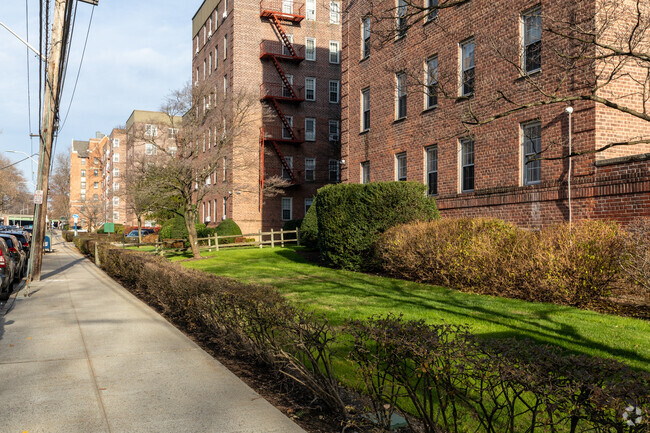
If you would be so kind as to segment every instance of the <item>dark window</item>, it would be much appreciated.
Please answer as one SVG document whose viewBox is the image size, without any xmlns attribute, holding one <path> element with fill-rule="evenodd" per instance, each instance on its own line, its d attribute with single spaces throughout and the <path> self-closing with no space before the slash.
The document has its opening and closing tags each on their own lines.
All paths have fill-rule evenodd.
<svg viewBox="0 0 650 433">
<path fill-rule="evenodd" d="M 437 185 L 438 181 L 437 170 L 437 161 L 438 157 L 437 152 L 437 146 L 434 146 L 427 148 L 426 153 L 427 177 L 428 195 L 436 195 L 438 192 Z"/>
<path fill-rule="evenodd" d="M 523 170 L 524 184 L 526 185 L 539 183 L 541 180 L 541 162 L 540 158 L 541 146 L 541 122 L 533 122 L 522 126 L 523 138 Z"/>
<path fill-rule="evenodd" d="M 396 156 L 396 180 L 401 181 L 407 181 L 407 164 L 406 153 L 402 153 L 397 155 Z"/>
<path fill-rule="evenodd" d="M 397 73 L 396 76 L 396 118 L 399 119 L 406 117 L 407 113 L 407 100 L 406 77 L 406 73 Z"/>
<path fill-rule="evenodd" d="M 524 37 L 523 38 L 523 60 L 524 64 L 523 67 L 525 72 L 528 73 L 534 72 L 541 69 L 541 8 L 536 8 L 522 16 Z"/>
<path fill-rule="evenodd" d="M 461 96 L 468 96 L 474 93 L 475 77 L 475 44 L 473 40 L 464 43 L 461 45 L 462 51 L 462 63 L 461 67 L 462 71 Z"/>
<path fill-rule="evenodd" d="M 432 108 L 437 106 L 438 102 L 438 62 L 437 57 L 433 57 L 427 60 L 426 69 L 427 76 L 426 77 L 427 81 L 426 98 L 426 108 Z"/>
<path fill-rule="evenodd" d="M 461 141 L 462 171 L 462 192 L 470 192 L 474 190 L 474 181 L 475 177 L 474 162 L 474 140 L 466 139 Z"/>
<path fill-rule="evenodd" d="M 369 93 L 369 89 L 364 89 L 366 90 L 362 90 L 362 131 L 369 130 L 370 126 L 370 110 Z"/>
<path fill-rule="evenodd" d="M 370 17 L 365 17 L 362 21 L 362 58 L 367 58 L 370 54 Z"/>
</svg>

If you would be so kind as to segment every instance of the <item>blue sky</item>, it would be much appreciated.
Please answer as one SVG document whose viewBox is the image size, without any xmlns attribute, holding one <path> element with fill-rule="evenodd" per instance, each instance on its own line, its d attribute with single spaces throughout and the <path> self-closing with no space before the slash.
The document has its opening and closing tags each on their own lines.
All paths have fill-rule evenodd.
<svg viewBox="0 0 650 433">
<path fill-rule="evenodd" d="M 61 123 L 70 107 L 68 118 L 59 133 L 56 153 L 69 153 L 72 139 L 85 140 L 94 136 L 97 130 L 107 134 L 116 126 L 124 124 L 134 109 L 158 110 L 164 97 L 172 90 L 182 87 L 191 77 L 191 20 L 203 0 L 101 0 L 95 9 L 86 50 L 74 100 L 70 103 L 93 5 L 79 3 L 70 57 L 60 111 Z M 31 104 L 28 104 L 27 54 L 26 47 L 6 30 L 0 26 L 0 153 L 14 161 L 24 159 L 22 155 L 5 152 L 14 149 L 30 154 L 38 152 L 38 138 L 30 139 L 29 133 L 38 133 L 38 64 L 37 57 L 30 52 L 29 57 L 31 80 Z M 29 9 L 29 42 L 38 47 L 39 0 L 1 0 L 0 5 L 0 20 L 25 39 L 26 33 L 26 2 Z M 37 170 L 37 166 L 28 160 L 18 165 L 29 182 L 33 179 L 32 170 Z"/>
</svg>

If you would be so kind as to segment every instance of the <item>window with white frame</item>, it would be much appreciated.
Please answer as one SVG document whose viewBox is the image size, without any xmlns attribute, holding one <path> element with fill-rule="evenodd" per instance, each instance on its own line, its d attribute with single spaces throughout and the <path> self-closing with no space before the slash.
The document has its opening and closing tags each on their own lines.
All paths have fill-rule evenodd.
<svg viewBox="0 0 650 433">
<path fill-rule="evenodd" d="M 282 44 L 282 54 L 286 56 L 290 56 L 291 54 L 291 52 L 288 46 L 283 43 Z M 286 34 L 287 39 L 288 39 L 290 44 L 293 44 L 293 34 Z"/>
<path fill-rule="evenodd" d="M 113 185 L 113 191 L 118 192 L 120 188 L 120 184 L 118 182 L 114 182 Z"/>
<path fill-rule="evenodd" d="M 206 222 L 210 222 L 212 219 L 212 211 L 211 200 L 208 200 L 207 203 L 207 215 Z"/>
<path fill-rule="evenodd" d="M 334 64 L 339 64 L 340 62 L 340 45 L 339 41 L 330 41 L 329 44 L 329 63 Z"/>
<path fill-rule="evenodd" d="M 197 67 L 195 71 L 195 86 L 198 86 L 199 82 L 200 74 L 199 76 L 200 72 L 199 67 Z"/>
<path fill-rule="evenodd" d="M 370 89 L 366 88 L 361 91 L 361 131 L 366 131 L 370 129 L 370 98 L 369 100 L 370 93 Z"/>
<path fill-rule="evenodd" d="M 86 181 L 81 181 L 81 190 L 85 190 L 86 188 Z"/>
<path fill-rule="evenodd" d="M 145 154 L 148 155 L 154 155 L 157 153 L 156 146 L 152 143 L 149 142 L 145 143 Z"/>
<path fill-rule="evenodd" d="M 93 187 L 94 189 L 98 189 L 99 187 L 99 182 L 94 182 Z"/>
<path fill-rule="evenodd" d="M 222 200 L 222 219 L 226 219 L 227 217 L 227 197 L 224 196 Z"/>
<path fill-rule="evenodd" d="M 336 159 L 330 159 L 329 162 L 329 181 L 334 183 L 335 182 L 339 182 L 340 180 L 340 161 Z"/>
<path fill-rule="evenodd" d="M 205 80 L 207 76 L 208 71 L 207 60 L 208 59 L 204 59 L 203 64 L 203 79 Z"/>
<path fill-rule="evenodd" d="M 120 140 L 118 139 L 113 139 L 113 147 L 115 148 L 119 147 L 120 143 Z"/>
<path fill-rule="evenodd" d="M 306 215 L 313 203 L 313 198 L 311 197 L 307 197 L 309 198 L 305 198 L 305 215 Z"/>
<path fill-rule="evenodd" d="M 305 37 L 305 59 L 309 61 L 315 61 L 316 59 L 316 39 L 311 37 L 307 37 L 306 39 Z"/>
<path fill-rule="evenodd" d="M 214 69 L 216 70 L 218 67 L 218 61 L 219 57 L 218 52 L 218 45 L 215 46 L 214 57 Z"/>
<path fill-rule="evenodd" d="M 212 35 L 212 14 L 208 19 L 208 37 L 209 39 Z"/>
<path fill-rule="evenodd" d="M 178 128 L 168 128 L 168 139 L 175 139 L 178 133 Z"/>
<path fill-rule="evenodd" d="M 426 83 L 425 106 L 426 109 L 437 107 L 438 103 L 438 59 L 436 55 L 426 60 L 426 72 L 425 70 L 426 78 Z"/>
<path fill-rule="evenodd" d="M 223 87 L 224 97 L 227 93 L 228 89 L 228 79 L 227 74 L 225 74 L 223 80 Z"/>
<path fill-rule="evenodd" d="M 285 139 L 292 139 L 293 137 L 293 130 L 292 132 L 293 125 L 293 116 L 287 115 L 285 117 L 286 121 L 287 119 L 288 127 L 283 122 L 282 131 L 282 138 Z"/>
<path fill-rule="evenodd" d="M 284 158 L 286 163 L 286 167 L 283 163 L 282 168 L 282 179 L 289 180 L 293 179 L 292 178 L 293 164 L 293 157 L 291 156 L 285 156 Z"/>
<path fill-rule="evenodd" d="M 306 0 L 306 19 L 310 21 L 315 21 L 316 19 L 316 0 Z"/>
<path fill-rule="evenodd" d="M 406 79 L 406 75 L 404 72 L 396 73 L 396 89 L 395 93 L 396 97 L 396 119 L 406 118 L 407 113 L 407 98 Z"/>
<path fill-rule="evenodd" d="M 288 221 L 292 219 L 292 197 L 283 197 L 281 201 L 281 212 L 282 220 L 284 221 Z"/>
<path fill-rule="evenodd" d="M 370 30 L 371 20 L 370 16 L 367 16 L 362 19 L 362 50 L 361 55 L 362 59 L 367 58 L 370 54 L 370 34 L 371 36 Z"/>
<path fill-rule="evenodd" d="M 211 77 L 212 74 L 213 68 L 213 55 L 211 52 L 209 55 L 208 72 L 208 73 Z"/>
<path fill-rule="evenodd" d="M 521 125 L 522 143 L 522 153 L 523 159 L 522 163 L 523 175 L 523 184 L 528 185 L 540 183 L 541 179 L 541 161 L 540 157 L 541 149 L 541 122 L 537 121 Z"/>
<path fill-rule="evenodd" d="M 370 161 L 366 161 L 361 163 L 361 171 L 360 176 L 361 174 L 361 178 L 360 180 L 362 184 L 366 184 L 370 183 Z"/>
<path fill-rule="evenodd" d="M 282 90 L 282 96 L 286 98 L 292 98 L 293 96 L 293 92 L 292 94 L 293 88 L 293 75 L 289 74 L 286 74 L 286 78 L 289 84 L 289 86 L 287 86 L 283 81 Z"/>
<path fill-rule="evenodd" d="M 98 201 L 99 199 L 99 195 L 97 194 L 93 194 L 93 201 Z"/>
<path fill-rule="evenodd" d="M 474 190 L 475 172 L 474 143 L 474 141 L 470 139 L 460 139 L 461 153 L 461 192 L 470 192 Z"/>
<path fill-rule="evenodd" d="M 535 8 L 521 15 L 522 35 L 522 68 L 525 73 L 532 73 L 541 70 L 541 49 L 542 45 L 541 36 L 542 36 L 541 23 L 542 19 L 541 14 L 541 6 Z"/>
<path fill-rule="evenodd" d="M 338 142 L 340 139 L 340 121 L 335 119 L 330 119 L 329 122 L 329 141 L 332 142 Z"/>
<path fill-rule="evenodd" d="M 340 24 L 340 2 L 338 1 L 330 1 L 330 24 Z"/>
<path fill-rule="evenodd" d="M 81 178 L 85 178 L 86 176 L 86 170 L 81 170 Z"/>
<path fill-rule="evenodd" d="M 82 192 L 80 195 L 80 199 L 81 201 L 85 201 L 86 200 L 86 196 L 85 192 Z"/>
<path fill-rule="evenodd" d="M 113 206 L 119 206 L 119 197 L 113 197 Z"/>
<path fill-rule="evenodd" d="M 202 202 L 201 205 L 202 210 L 201 213 L 202 214 L 201 218 L 202 222 L 205 222 L 206 216 L 206 211 L 205 202 Z"/>
<path fill-rule="evenodd" d="M 425 0 L 425 2 L 427 9 L 426 18 L 426 22 L 428 22 L 434 20 L 438 15 L 438 0 Z"/>
<path fill-rule="evenodd" d="M 148 137 L 157 137 L 158 129 L 156 125 L 148 124 L 146 124 L 145 127 L 145 136 Z"/>
<path fill-rule="evenodd" d="M 118 153 L 114 153 L 113 156 L 113 162 L 118 163 L 119 163 L 120 157 L 119 159 L 120 155 Z"/>
<path fill-rule="evenodd" d="M 86 159 L 84 158 L 81 159 L 81 164 L 82 166 L 86 165 Z"/>
<path fill-rule="evenodd" d="M 438 178 L 437 174 L 438 168 L 438 151 L 437 146 L 430 146 L 425 149 L 426 155 L 426 171 L 427 175 L 426 179 L 427 187 L 427 191 L 428 195 L 436 195 L 438 192 Z"/>
<path fill-rule="evenodd" d="M 407 181 L 407 156 L 405 152 L 404 153 L 396 154 L 395 157 L 395 179 L 398 181 Z"/>
<path fill-rule="evenodd" d="M 407 32 L 407 0 L 397 0 L 396 15 L 396 37 L 399 38 L 406 36 Z"/>
<path fill-rule="evenodd" d="M 229 35 L 225 34 L 223 40 L 223 59 L 225 60 L 227 59 L 228 43 L 228 36 Z"/>
<path fill-rule="evenodd" d="M 113 178 L 118 178 L 120 174 L 119 172 L 119 168 L 114 168 L 113 171 Z"/>
<path fill-rule="evenodd" d="M 227 173 L 228 167 L 228 161 L 226 156 L 224 156 L 222 160 L 222 175 L 223 177 L 222 182 L 227 182 L 227 177 L 228 171 Z"/>
<path fill-rule="evenodd" d="M 305 80 L 305 100 L 310 101 L 315 101 L 316 99 L 316 78 L 312 77 L 306 77 Z"/>
<path fill-rule="evenodd" d="M 96 176 L 100 175 L 99 174 L 99 170 L 98 169 L 94 169 L 93 171 L 93 175 Z"/>
<path fill-rule="evenodd" d="M 288 14 L 293 14 L 293 0 L 282 0 L 282 9 L 283 13 Z"/>
<path fill-rule="evenodd" d="M 329 102 L 332 103 L 339 103 L 340 97 L 340 81 L 338 80 L 330 80 L 329 83 Z"/>
<path fill-rule="evenodd" d="M 119 221 L 119 213 L 120 212 L 117 211 L 113 212 L 113 221 Z"/>
<path fill-rule="evenodd" d="M 308 141 L 315 141 L 316 139 L 316 119 L 314 118 L 305 118 L 305 140 Z"/>
<path fill-rule="evenodd" d="M 310 182 L 315 180 L 316 159 L 314 158 L 306 158 L 305 161 L 305 181 L 306 181 Z"/>
<path fill-rule="evenodd" d="M 460 91 L 460 96 L 469 96 L 474 93 L 475 81 L 475 43 L 473 39 L 461 44 L 461 70 L 460 76 L 461 80 Z"/>
</svg>

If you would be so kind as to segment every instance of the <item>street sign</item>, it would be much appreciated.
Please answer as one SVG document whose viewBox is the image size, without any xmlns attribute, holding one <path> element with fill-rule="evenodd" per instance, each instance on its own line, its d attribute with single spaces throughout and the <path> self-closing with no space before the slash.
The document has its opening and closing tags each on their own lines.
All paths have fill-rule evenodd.
<svg viewBox="0 0 650 433">
<path fill-rule="evenodd" d="M 76 221 L 79 217 L 79 215 L 77 214 L 73 214 L 72 216 Z"/>
<path fill-rule="evenodd" d="M 34 192 L 34 196 L 33 203 L 39 205 L 43 203 L 43 191 L 41 190 L 37 190 Z"/>
</svg>

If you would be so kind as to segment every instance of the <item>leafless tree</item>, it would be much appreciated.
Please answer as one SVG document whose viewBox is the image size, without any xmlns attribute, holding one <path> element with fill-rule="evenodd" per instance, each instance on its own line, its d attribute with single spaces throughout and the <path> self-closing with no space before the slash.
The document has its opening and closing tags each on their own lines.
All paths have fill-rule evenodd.
<svg viewBox="0 0 650 433">
<path fill-rule="evenodd" d="M 79 208 L 79 212 L 86 221 L 88 225 L 87 229 L 89 233 L 90 232 L 97 228 L 98 223 L 100 223 L 104 218 L 104 209 L 102 203 L 98 200 L 85 200 Z"/>
<path fill-rule="evenodd" d="M 57 220 L 64 217 L 68 222 L 70 218 L 70 155 L 58 153 L 56 157 L 53 171 L 51 175 L 49 186 L 49 196 L 52 206 L 52 210 L 50 219 Z"/>
<path fill-rule="evenodd" d="M 11 161 L 7 158 L 0 156 L 0 213 L 14 211 L 23 207 L 17 208 L 18 201 L 23 206 L 22 197 L 27 194 L 26 181 L 21 173 Z"/>
<path fill-rule="evenodd" d="M 589 102 L 624 115 L 637 126 L 635 134 L 613 139 L 597 148 L 573 150 L 571 154 L 565 152 L 560 156 L 539 158 L 552 159 L 571 157 L 585 153 L 602 152 L 612 147 L 650 144 L 650 3 L 646 0 L 596 0 L 591 7 L 585 2 L 568 2 L 538 9 L 530 16 L 533 42 L 529 45 L 519 43 L 497 31 L 483 32 L 475 39 L 483 58 L 496 59 L 490 70 L 515 72 L 516 82 L 503 80 L 490 90 L 490 94 L 479 98 L 462 98 L 458 87 L 465 84 L 456 67 L 444 69 L 437 67 L 423 71 L 422 59 L 400 59 L 401 65 L 388 61 L 384 67 L 393 73 L 401 68 L 405 69 L 408 90 L 429 93 L 436 98 L 458 101 L 466 100 L 465 110 L 454 129 L 453 136 L 476 134 L 479 127 L 532 108 L 556 104 L 562 106 Z M 442 32 L 449 40 L 460 41 L 467 37 L 466 29 L 451 21 L 454 9 L 470 7 L 468 0 L 365 0 L 363 8 L 350 1 L 355 15 L 346 18 L 352 26 L 364 17 L 369 17 L 371 27 L 368 48 L 372 52 L 384 50 L 396 40 L 408 36 L 408 46 L 426 43 L 433 32 Z M 539 68 L 527 68 L 526 61 L 541 63 L 541 68 L 553 73 L 537 73 Z M 566 143 L 549 143 L 548 146 L 562 145 Z M 502 10 L 498 13 L 509 14 L 513 11 Z"/>
<path fill-rule="evenodd" d="M 195 223 L 199 214 L 199 206 L 208 193 L 213 193 L 220 190 L 246 189 L 246 185 L 233 185 L 232 182 L 215 184 L 212 180 L 216 172 L 223 169 L 224 157 L 227 157 L 228 170 L 257 170 L 257 163 L 243 154 L 237 153 L 248 151 L 240 146 L 232 147 L 233 141 L 242 136 L 251 126 L 251 112 L 255 102 L 254 97 L 245 93 L 230 92 L 224 99 L 217 100 L 213 87 L 202 85 L 193 86 L 189 84 L 182 89 L 171 93 L 164 102 L 161 111 L 167 114 L 172 128 L 178 128 L 178 132 L 172 137 L 156 137 L 149 135 L 145 131 L 136 138 L 152 144 L 156 149 L 156 155 L 151 155 L 146 164 L 146 189 L 154 199 L 152 208 L 171 210 L 184 218 L 193 256 L 200 257 Z M 182 116 L 182 123 L 178 125 L 179 116 Z"/>
<path fill-rule="evenodd" d="M 146 216 L 161 207 L 156 185 L 148 181 L 148 171 L 150 167 L 146 154 L 135 154 L 129 161 L 130 166 L 123 178 L 123 182 L 124 188 L 120 190 L 119 194 L 125 200 L 127 211 L 135 215 L 138 225 L 138 233 L 139 243 L 142 243 L 142 237 L 141 228 Z"/>
</svg>

